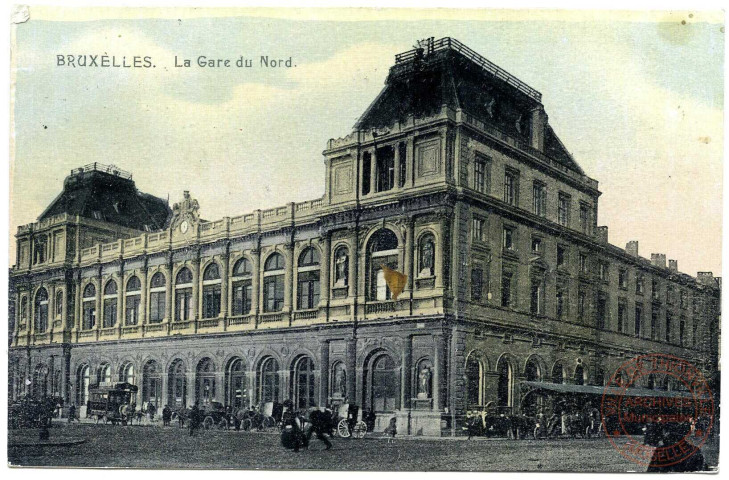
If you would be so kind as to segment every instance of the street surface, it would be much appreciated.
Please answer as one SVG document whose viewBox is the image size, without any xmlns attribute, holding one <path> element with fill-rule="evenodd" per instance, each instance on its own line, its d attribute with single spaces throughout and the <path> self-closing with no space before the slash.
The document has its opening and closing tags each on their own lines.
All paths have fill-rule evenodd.
<svg viewBox="0 0 729 480">
<path fill-rule="evenodd" d="M 272 433 L 224 431 L 204 431 L 191 438 L 187 431 L 175 425 L 168 427 L 142 425 L 124 426 L 54 423 L 50 436 L 51 445 L 38 446 L 38 430 L 9 430 L 9 460 L 13 465 L 33 466 L 177 468 L 384 470 L 439 471 L 447 470 L 480 471 L 595 471 L 613 472 L 645 471 L 645 467 L 631 463 L 620 455 L 605 438 L 584 440 L 578 439 L 527 440 L 444 438 L 397 438 L 393 444 L 380 434 L 370 434 L 362 440 L 333 438 L 334 448 L 326 452 L 322 443 L 313 437 L 309 450 L 295 453 L 281 447 L 279 436 Z M 709 464 L 716 464 L 718 452 L 718 439 L 711 439 L 703 450 Z M 84 439 L 82 444 L 71 444 Z"/>
</svg>

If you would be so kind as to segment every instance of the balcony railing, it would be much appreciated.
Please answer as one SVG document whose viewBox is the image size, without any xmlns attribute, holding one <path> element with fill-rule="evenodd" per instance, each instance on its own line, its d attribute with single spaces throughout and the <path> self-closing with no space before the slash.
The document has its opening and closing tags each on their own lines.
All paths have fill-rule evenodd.
<svg viewBox="0 0 729 480">
<path fill-rule="evenodd" d="M 198 326 L 201 328 L 213 328 L 218 326 L 220 322 L 220 319 L 216 318 L 212 318 L 214 319 L 203 319 L 198 321 Z"/>
<path fill-rule="evenodd" d="M 294 320 L 305 320 L 312 319 L 316 318 L 318 313 L 318 309 L 312 309 L 310 310 L 303 310 L 294 312 Z"/>
<path fill-rule="evenodd" d="M 391 313 L 396 311 L 396 301 L 382 301 L 384 302 L 371 303 L 366 305 L 366 313 L 368 314 Z"/>
<path fill-rule="evenodd" d="M 268 323 L 279 322 L 283 320 L 284 318 L 284 314 L 282 313 L 265 313 L 260 315 L 260 323 Z"/>
<path fill-rule="evenodd" d="M 254 317 L 254 315 L 246 315 L 242 316 L 238 316 L 230 317 L 228 321 L 228 325 L 232 326 L 241 325 L 251 324 Z"/>
</svg>

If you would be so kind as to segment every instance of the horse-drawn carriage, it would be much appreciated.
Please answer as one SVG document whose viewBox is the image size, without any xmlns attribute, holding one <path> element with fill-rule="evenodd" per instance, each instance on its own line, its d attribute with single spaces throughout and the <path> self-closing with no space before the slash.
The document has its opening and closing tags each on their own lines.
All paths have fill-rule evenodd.
<svg viewBox="0 0 729 480">
<path fill-rule="evenodd" d="M 359 406 L 351 404 L 345 403 L 333 408 L 332 425 L 334 434 L 343 438 L 348 438 L 350 437 L 359 439 L 364 437 L 368 430 L 368 425 L 362 417 Z M 374 429 L 373 424 L 369 430 Z"/>
<path fill-rule="evenodd" d="M 117 383 L 100 383 L 89 388 L 89 398 L 87 406 L 87 417 L 96 417 L 97 423 L 101 421 L 106 424 L 110 422 L 113 426 L 119 423 L 125 426 L 129 420 L 130 422 L 135 409 L 133 407 L 138 390 L 138 386 L 123 382 Z"/>
</svg>

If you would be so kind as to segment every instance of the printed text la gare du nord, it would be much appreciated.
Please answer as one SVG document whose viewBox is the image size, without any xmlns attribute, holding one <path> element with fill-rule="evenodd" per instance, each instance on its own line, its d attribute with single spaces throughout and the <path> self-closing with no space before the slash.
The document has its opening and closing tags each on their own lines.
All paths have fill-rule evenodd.
<svg viewBox="0 0 729 480">
<path fill-rule="evenodd" d="M 267 68 L 290 68 L 295 67 L 292 57 L 284 58 L 274 58 L 267 55 L 262 55 L 256 58 L 241 56 L 234 59 L 226 58 L 217 58 L 202 55 L 192 58 L 174 57 L 173 65 L 177 68 L 191 68 L 195 67 L 206 68 L 252 68 L 256 66 Z M 56 66 L 61 67 L 79 68 L 89 67 L 112 68 L 155 68 L 156 66 L 151 56 L 123 56 L 100 54 L 84 54 L 80 55 L 56 54 Z"/>
</svg>

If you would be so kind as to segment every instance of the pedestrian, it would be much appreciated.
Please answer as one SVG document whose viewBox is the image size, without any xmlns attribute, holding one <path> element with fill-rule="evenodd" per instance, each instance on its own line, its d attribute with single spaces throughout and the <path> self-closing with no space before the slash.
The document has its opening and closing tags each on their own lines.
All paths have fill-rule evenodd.
<svg viewBox="0 0 729 480">
<path fill-rule="evenodd" d="M 302 446 L 306 448 L 308 447 L 308 440 L 304 435 L 302 429 L 301 420 L 293 408 L 293 402 L 288 401 L 284 403 L 285 409 L 282 416 L 282 434 L 281 439 L 282 445 L 286 448 L 293 449 L 294 452 L 298 452 Z"/>
<path fill-rule="evenodd" d="M 388 436 L 388 443 L 394 442 L 396 434 L 397 434 L 397 419 L 394 417 L 392 417 L 389 422 L 388 426 L 385 430 L 385 432 Z"/>
<path fill-rule="evenodd" d="M 76 408 L 75 404 L 73 404 L 69 407 L 68 416 L 68 423 L 72 423 L 74 419 L 75 420 L 79 420 L 76 417 Z"/>
<path fill-rule="evenodd" d="M 163 426 L 170 426 L 171 419 L 172 415 L 172 412 L 168 405 L 165 405 L 162 412 Z"/>
<path fill-rule="evenodd" d="M 154 421 L 154 417 L 156 413 L 156 406 L 152 403 L 150 403 L 147 410 L 149 422 L 151 423 Z"/>
<path fill-rule="evenodd" d="M 195 403 L 190 411 L 189 431 L 190 436 L 194 435 L 195 430 L 199 429 L 200 425 L 200 418 L 201 414 L 197 403 Z"/>
<path fill-rule="evenodd" d="M 316 438 L 323 442 L 326 446 L 326 450 L 332 449 L 332 442 L 327 438 L 327 434 L 331 435 L 332 425 L 332 414 L 331 410 L 327 408 L 325 411 L 315 410 L 311 412 L 310 417 L 311 426 L 305 437 L 305 446 L 308 447 L 309 442 L 313 434 L 316 434 Z"/>
</svg>

